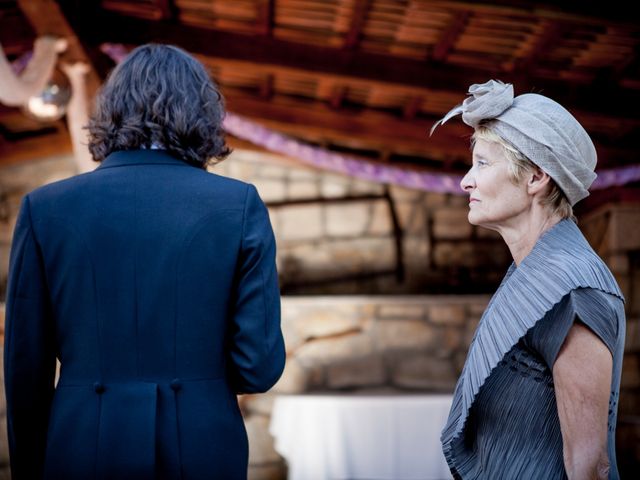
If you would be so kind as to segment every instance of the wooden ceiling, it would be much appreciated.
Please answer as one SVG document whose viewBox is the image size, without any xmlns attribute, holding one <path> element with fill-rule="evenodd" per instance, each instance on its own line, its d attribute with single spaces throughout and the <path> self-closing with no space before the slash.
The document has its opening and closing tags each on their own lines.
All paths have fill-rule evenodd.
<svg viewBox="0 0 640 480">
<path fill-rule="evenodd" d="M 0 0 L 0 42 L 12 60 L 30 50 L 34 38 L 53 29 L 50 13 L 41 19 L 37 9 L 58 8 L 82 49 L 75 57 L 86 55 L 99 76 L 104 77 L 114 64 L 99 48 L 105 43 L 121 43 L 130 47 L 152 41 L 179 45 L 197 55 L 210 69 L 225 95 L 228 109 L 277 130 L 324 147 L 382 161 L 449 170 L 461 170 L 468 156 L 468 128 L 453 120 L 429 139 L 428 130 L 435 121 L 463 99 L 469 85 L 495 78 L 514 83 L 516 93 L 535 92 L 546 94 L 568 107 L 585 126 L 596 142 L 601 168 L 638 162 L 640 87 L 640 24 L 622 2 L 563 1 L 554 3 L 490 0 L 480 2 L 411 0 L 136 0 Z M 0 162 L 28 158 L 40 140 L 50 146 L 54 137 L 64 144 L 64 124 L 35 125 L 15 110 L 0 107 Z"/>
</svg>

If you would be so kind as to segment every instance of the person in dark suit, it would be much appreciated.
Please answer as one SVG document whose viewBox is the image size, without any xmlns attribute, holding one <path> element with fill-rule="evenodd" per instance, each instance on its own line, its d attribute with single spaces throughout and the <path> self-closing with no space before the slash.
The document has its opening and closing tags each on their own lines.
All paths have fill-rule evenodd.
<svg viewBox="0 0 640 480">
<path fill-rule="evenodd" d="M 267 391 L 280 378 L 285 362 L 273 233 L 266 208 L 252 185 L 206 172 L 208 162 L 223 159 L 229 152 L 222 132 L 223 104 L 219 92 L 200 62 L 176 46 L 146 45 L 136 49 L 114 70 L 100 93 L 89 127 L 91 154 L 101 164 L 95 171 L 41 187 L 24 197 L 13 237 L 8 288 L 4 362 L 11 469 L 14 480 L 29 479 L 246 479 L 249 445 L 235 394 Z M 60 361 L 59 381 L 54 385 L 56 358 Z"/>
</svg>

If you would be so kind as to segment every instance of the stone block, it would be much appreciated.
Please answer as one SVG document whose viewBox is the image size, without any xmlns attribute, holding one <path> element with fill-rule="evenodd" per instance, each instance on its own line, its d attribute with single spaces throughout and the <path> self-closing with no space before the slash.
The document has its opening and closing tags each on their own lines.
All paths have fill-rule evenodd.
<svg viewBox="0 0 640 480">
<path fill-rule="evenodd" d="M 255 415 L 270 416 L 272 411 L 274 401 L 277 394 L 274 392 L 266 392 L 268 393 L 259 394 L 243 395 L 239 396 L 239 400 L 243 413 L 247 416 Z"/>
<path fill-rule="evenodd" d="M 289 181 L 287 188 L 287 199 L 301 199 L 315 198 L 319 197 L 320 190 L 319 186 L 316 182 L 312 181 Z"/>
<path fill-rule="evenodd" d="M 629 274 L 629 255 L 626 253 L 609 254 L 603 259 L 606 263 L 609 268 L 614 275 L 625 275 Z"/>
<path fill-rule="evenodd" d="M 446 194 L 446 201 L 448 206 L 462 208 L 468 211 L 469 198 L 467 194 L 463 194 L 461 189 L 460 194 L 453 195 L 455 194 Z"/>
<path fill-rule="evenodd" d="M 447 203 L 447 195 L 439 193 L 426 193 L 423 198 L 423 202 L 422 202 L 424 206 L 431 210 L 445 206 Z"/>
<path fill-rule="evenodd" d="M 433 234 L 436 239 L 463 239 L 471 237 L 472 227 L 467 218 L 467 209 L 443 208 L 433 212 Z"/>
<path fill-rule="evenodd" d="M 429 253 L 431 248 L 427 239 L 424 235 L 410 235 L 404 237 L 403 244 L 405 259 L 405 267 L 409 271 L 427 270 L 430 266 Z"/>
<path fill-rule="evenodd" d="M 624 356 L 623 362 L 621 384 L 621 388 L 640 388 L 640 354 L 633 354 L 629 353 Z"/>
<path fill-rule="evenodd" d="M 351 358 L 363 357 L 369 355 L 374 351 L 374 347 L 372 339 L 370 335 L 363 333 L 349 334 L 333 338 L 326 338 L 310 341 L 301 346 L 296 354 L 296 358 L 306 367 L 322 364 L 327 364 Z"/>
<path fill-rule="evenodd" d="M 437 332 L 434 327 L 421 320 L 414 320 L 395 319 L 391 320 L 380 320 L 376 322 L 372 330 L 375 338 L 375 344 L 381 351 L 396 350 L 405 350 L 428 349 L 434 346 L 437 341 Z"/>
<path fill-rule="evenodd" d="M 13 210 L 15 211 L 10 212 L 9 218 L 5 221 L 0 221 L 0 242 L 4 244 L 10 245 L 13 238 L 13 234 L 17 218 L 18 209 Z"/>
<path fill-rule="evenodd" d="M 293 358 L 288 358 L 282 375 L 278 381 L 274 386 L 272 390 L 276 393 L 291 394 L 301 393 L 305 391 L 307 387 L 307 371 Z"/>
<path fill-rule="evenodd" d="M 366 233 L 370 235 L 393 235 L 393 227 L 389 207 L 387 203 L 383 201 L 375 201 L 370 204 L 371 212 L 368 225 L 366 227 Z"/>
<path fill-rule="evenodd" d="M 321 192 L 322 196 L 332 198 L 339 197 L 343 197 L 347 195 L 348 191 L 348 185 L 346 181 L 340 177 L 336 176 L 328 175 L 324 175 L 321 182 L 320 187 Z"/>
<path fill-rule="evenodd" d="M 381 184 L 355 178 L 352 178 L 349 184 L 349 193 L 354 194 L 383 194 L 385 186 Z"/>
<path fill-rule="evenodd" d="M 339 308 L 333 309 L 328 308 L 326 309 L 320 309 L 309 312 L 305 317 L 304 322 L 297 322 L 298 328 L 302 330 L 302 334 L 305 339 L 311 339 L 327 337 L 359 332 L 363 329 L 358 319 L 354 316 L 354 312 Z"/>
<path fill-rule="evenodd" d="M 263 160 L 260 164 L 259 175 L 260 178 L 271 179 L 275 179 L 281 181 L 287 178 L 288 172 L 288 167 L 283 165 L 279 165 L 274 163 L 268 163 Z"/>
<path fill-rule="evenodd" d="M 337 389 L 380 386 L 384 384 L 386 380 L 386 375 L 385 366 L 382 357 L 376 355 L 368 357 L 362 358 L 347 362 L 341 362 L 327 367 L 327 384 L 330 389 Z"/>
<path fill-rule="evenodd" d="M 283 330 L 293 339 L 300 339 L 305 340 L 340 335 L 347 333 L 355 333 L 363 329 L 364 323 L 357 305 L 353 304 L 332 304 L 330 298 L 323 302 L 314 302 L 304 303 L 289 301 L 285 298 L 282 303 L 282 322 Z"/>
<path fill-rule="evenodd" d="M 626 318 L 625 352 L 634 353 L 640 354 L 640 318 L 636 317 Z"/>
<path fill-rule="evenodd" d="M 449 326 L 444 328 L 441 332 L 441 340 L 439 343 L 440 349 L 443 354 L 447 355 L 458 350 L 461 346 L 465 338 L 465 329 L 463 328 Z"/>
<path fill-rule="evenodd" d="M 469 303 L 467 306 L 469 313 L 469 320 L 474 321 L 477 323 L 486 309 L 489 300 L 488 297 L 486 302 L 478 303 Z"/>
<path fill-rule="evenodd" d="M 323 219 L 321 207 L 317 205 L 302 205 L 288 207 L 280 212 L 279 231 L 279 237 L 285 241 L 318 239 L 324 235 Z"/>
<path fill-rule="evenodd" d="M 462 343 L 461 348 L 467 350 L 470 345 L 472 341 L 476 331 L 477 327 L 477 323 L 469 322 L 465 327 L 462 339 Z"/>
<path fill-rule="evenodd" d="M 249 465 L 247 475 L 247 480 L 286 480 L 287 476 L 287 470 L 285 462 L 283 461 L 275 463 L 256 465 Z"/>
<path fill-rule="evenodd" d="M 378 310 L 378 317 L 383 318 L 409 319 L 422 320 L 424 317 L 425 306 L 421 305 L 415 305 L 404 303 L 389 303 L 391 304 L 381 305 Z"/>
<path fill-rule="evenodd" d="M 366 228 L 370 223 L 371 215 L 371 211 L 367 202 L 357 203 L 327 205 L 325 210 L 327 235 L 338 237 L 350 237 L 359 236 L 364 233 Z"/>
<path fill-rule="evenodd" d="M 461 351 L 463 350 L 456 352 L 453 357 L 453 364 L 455 369 L 455 373 L 456 377 L 459 377 L 463 369 L 467 356 L 467 350 Z"/>
<path fill-rule="evenodd" d="M 249 442 L 249 465 L 257 465 L 273 463 L 281 462 L 281 458 L 274 448 L 274 442 L 273 438 L 269 432 L 269 417 L 258 415 L 252 415 L 245 419 L 245 426 Z"/>
<path fill-rule="evenodd" d="M 389 186 L 391 196 L 395 201 L 400 202 L 410 202 L 412 203 L 417 201 L 419 202 L 425 195 L 429 195 L 419 190 L 409 189 L 394 185 Z"/>
<path fill-rule="evenodd" d="M 293 182 L 302 181 L 313 181 L 317 184 L 320 176 L 316 171 L 311 169 L 297 168 L 288 168 L 288 176 L 289 180 Z"/>
<path fill-rule="evenodd" d="M 465 324 L 466 316 L 464 305 L 448 305 L 437 305 L 431 306 L 428 310 L 428 318 L 430 322 L 439 325 L 450 325 L 461 326 Z"/>
<path fill-rule="evenodd" d="M 611 222 L 613 231 L 611 249 L 615 251 L 632 250 L 640 249 L 640 228 L 637 227 L 640 225 L 640 210 L 634 206 L 618 206 L 613 208 L 613 214 Z"/>
<path fill-rule="evenodd" d="M 254 180 L 254 184 L 260 196 L 264 202 L 277 201 L 283 201 L 286 197 L 286 186 L 284 182 L 280 180 L 265 179 L 261 178 Z"/>
<path fill-rule="evenodd" d="M 452 392 L 458 377 L 451 360 L 438 358 L 424 354 L 417 354 L 410 357 L 401 358 L 397 360 L 392 370 L 392 383 L 398 387 Z"/>
</svg>

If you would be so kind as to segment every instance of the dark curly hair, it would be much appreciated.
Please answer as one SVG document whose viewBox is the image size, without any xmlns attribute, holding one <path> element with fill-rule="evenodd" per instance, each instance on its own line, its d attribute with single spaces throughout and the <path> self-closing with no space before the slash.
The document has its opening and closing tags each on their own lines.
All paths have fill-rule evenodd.
<svg viewBox="0 0 640 480">
<path fill-rule="evenodd" d="M 171 45 L 148 44 L 136 48 L 112 71 L 97 97 L 95 112 L 89 120 L 89 149 L 95 161 L 101 161 L 114 151 L 147 148 L 156 145 L 192 164 L 205 168 L 208 164 L 220 162 L 230 153 L 230 149 L 226 146 L 222 126 L 224 115 L 223 99 L 216 86 L 202 64 L 182 49 Z"/>
</svg>

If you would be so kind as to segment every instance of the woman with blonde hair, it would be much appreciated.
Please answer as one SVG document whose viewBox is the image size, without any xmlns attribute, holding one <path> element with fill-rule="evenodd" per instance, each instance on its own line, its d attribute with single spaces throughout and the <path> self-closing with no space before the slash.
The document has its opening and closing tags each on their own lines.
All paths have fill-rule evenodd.
<svg viewBox="0 0 640 480">
<path fill-rule="evenodd" d="M 446 115 L 439 124 L 460 113 L 464 122 L 474 128 L 472 166 L 460 183 L 469 198 L 469 223 L 497 231 L 508 246 L 514 261 L 480 320 L 454 394 L 450 416 L 442 434 L 443 451 L 455 479 L 618 479 L 614 440 L 625 331 L 624 299 L 613 276 L 579 231 L 571 207 L 588 195 L 588 189 L 595 178 L 596 152 L 590 137 L 576 119 L 558 103 L 537 93 L 514 96 L 512 85 L 492 80 L 482 85 L 472 85 L 464 102 Z"/>
</svg>

